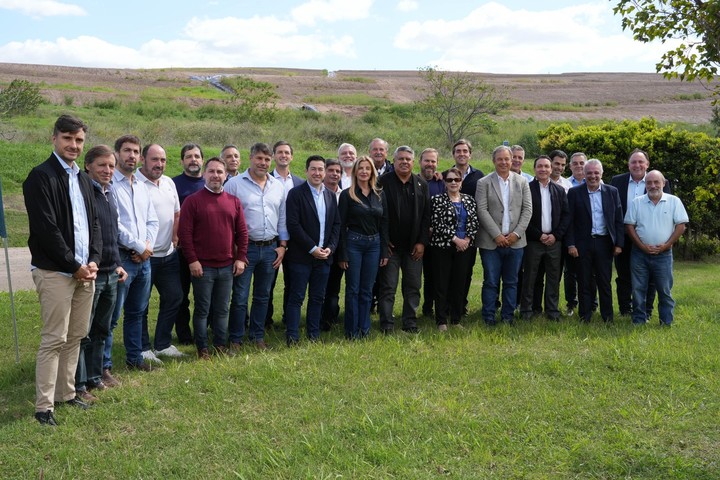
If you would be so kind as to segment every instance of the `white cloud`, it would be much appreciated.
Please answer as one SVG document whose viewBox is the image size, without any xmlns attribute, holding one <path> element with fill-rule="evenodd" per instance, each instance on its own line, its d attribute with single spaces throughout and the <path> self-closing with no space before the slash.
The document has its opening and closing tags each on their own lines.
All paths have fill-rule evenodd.
<svg viewBox="0 0 720 480">
<path fill-rule="evenodd" d="M 368 17 L 373 0 L 356 0 L 352 2 L 345 0 L 311 0 L 292 9 L 291 14 L 292 19 L 300 24 L 310 26 L 316 25 L 317 21 L 334 22 L 345 20 L 360 20 Z"/>
<path fill-rule="evenodd" d="M 65 3 L 53 0 L 0 0 L 0 8 L 8 10 L 17 11 L 23 14 L 35 17 L 48 16 L 84 16 L 88 14 L 81 6 L 73 4 Z"/>
<path fill-rule="evenodd" d="M 604 70 L 603 65 L 621 60 L 658 58 L 670 45 L 642 44 L 623 34 L 607 34 L 618 30 L 619 19 L 615 19 L 605 1 L 543 11 L 512 10 L 498 3 L 487 3 L 469 13 L 465 18 L 457 20 L 434 20 L 407 23 L 400 28 L 394 40 L 394 46 L 400 49 L 429 53 L 434 52 L 438 56 L 427 63 L 447 70 L 516 73 L 546 73 L 550 71 L 591 71 Z"/>
<path fill-rule="evenodd" d="M 401 0 L 397 5 L 396 9 L 399 11 L 404 12 L 408 12 L 413 11 L 418 9 L 418 2 L 413 0 Z"/>
<path fill-rule="evenodd" d="M 83 36 L 72 39 L 60 38 L 54 41 L 29 40 L 22 42 L 13 42 L 0 46 L 0 57 L 6 62 L 126 68 L 199 67 L 222 67 L 259 65 L 290 66 L 331 56 L 356 58 L 353 38 L 347 34 L 339 37 L 317 33 L 302 35 L 292 22 L 284 22 L 273 17 L 241 19 L 228 17 L 220 19 L 191 19 L 184 29 L 184 38 L 171 40 L 152 39 L 136 49 L 113 44 L 95 37 Z M 278 27 L 271 30 L 267 28 L 268 23 Z"/>
</svg>

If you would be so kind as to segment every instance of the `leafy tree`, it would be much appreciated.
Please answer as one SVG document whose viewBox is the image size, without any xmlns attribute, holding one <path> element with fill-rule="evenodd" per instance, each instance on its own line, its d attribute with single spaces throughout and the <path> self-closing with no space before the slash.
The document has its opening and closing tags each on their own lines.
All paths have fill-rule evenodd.
<svg viewBox="0 0 720 480">
<path fill-rule="evenodd" d="M 449 147 L 459 138 L 468 137 L 486 131 L 493 131 L 496 126 L 491 117 L 507 106 L 507 101 L 501 93 L 478 77 L 467 73 L 447 72 L 430 67 L 420 68 L 420 73 L 425 83 L 425 98 L 418 103 L 420 110 L 436 120 L 445 137 Z"/>
<path fill-rule="evenodd" d="M 9 117 L 22 114 L 29 114 L 34 112 L 42 102 L 43 98 L 40 93 L 40 89 L 38 85 L 26 80 L 15 79 L 4 90 L 0 91 L 0 117 Z"/>
<path fill-rule="evenodd" d="M 222 79 L 221 83 L 233 91 L 233 95 L 230 103 L 236 105 L 234 112 L 236 119 L 242 121 L 252 121 L 260 123 L 271 123 L 277 113 L 276 100 L 281 97 L 275 92 L 276 86 L 272 83 L 261 81 L 257 81 L 245 76 L 238 76 L 236 77 L 226 77 Z"/>
<path fill-rule="evenodd" d="M 720 1 L 716 0 L 620 0 L 613 9 L 614 13 L 621 16 L 623 29 L 632 31 L 635 40 L 646 42 L 657 40 L 664 42 L 671 39 L 682 39 L 682 43 L 677 47 L 666 52 L 656 66 L 656 70 L 668 78 L 679 78 L 688 81 L 697 79 L 709 82 L 716 76 L 720 67 Z M 716 96 L 720 91 L 720 86 L 716 86 Z"/>
<path fill-rule="evenodd" d="M 639 121 L 608 122 L 600 124 L 584 125 L 574 128 L 568 124 L 555 124 L 538 133 L 539 145 L 544 152 L 558 148 L 568 152 L 584 151 L 590 158 L 597 158 L 603 162 L 605 180 L 609 181 L 613 175 L 626 172 L 628 155 L 634 148 L 640 148 L 648 152 L 652 169 L 659 169 L 671 183 L 673 193 L 683 200 L 690 218 L 689 228 L 686 236 L 693 239 L 717 238 L 720 234 L 720 139 L 711 137 L 706 134 L 676 129 L 673 125 L 661 126 L 653 118 L 645 118 Z"/>
</svg>

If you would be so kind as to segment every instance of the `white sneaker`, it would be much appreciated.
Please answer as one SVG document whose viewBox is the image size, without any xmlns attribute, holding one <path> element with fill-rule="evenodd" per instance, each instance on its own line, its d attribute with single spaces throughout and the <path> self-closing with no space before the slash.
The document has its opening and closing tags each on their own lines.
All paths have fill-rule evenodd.
<svg viewBox="0 0 720 480">
<path fill-rule="evenodd" d="M 142 351 L 142 358 L 147 361 L 156 363 L 161 364 L 163 363 L 153 352 L 152 350 Z"/>
<path fill-rule="evenodd" d="M 164 349 L 154 352 L 156 356 L 164 356 L 174 358 L 180 358 L 186 355 L 180 351 L 174 345 L 170 345 L 170 346 Z"/>
</svg>

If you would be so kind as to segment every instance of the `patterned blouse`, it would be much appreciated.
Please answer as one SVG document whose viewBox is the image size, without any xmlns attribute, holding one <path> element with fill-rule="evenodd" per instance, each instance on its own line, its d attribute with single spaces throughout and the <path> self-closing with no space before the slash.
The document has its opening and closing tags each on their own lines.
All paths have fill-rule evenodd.
<svg viewBox="0 0 720 480">
<path fill-rule="evenodd" d="M 431 198 L 431 219 L 432 231 L 430 245 L 434 247 L 443 248 L 450 248 L 454 246 L 452 239 L 456 235 L 458 226 L 458 217 L 455 206 L 447 193 L 435 196 Z M 460 194 L 460 198 L 463 206 L 467 214 L 465 230 L 471 246 L 475 245 L 475 238 L 479 228 L 479 223 L 477 215 L 477 208 L 475 200 L 471 196 L 464 194 Z"/>
</svg>

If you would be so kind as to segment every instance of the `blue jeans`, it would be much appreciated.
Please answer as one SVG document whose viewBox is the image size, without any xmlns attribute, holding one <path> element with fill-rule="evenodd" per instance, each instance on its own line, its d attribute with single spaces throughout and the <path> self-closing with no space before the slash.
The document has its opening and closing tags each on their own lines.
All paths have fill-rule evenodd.
<svg viewBox="0 0 720 480">
<path fill-rule="evenodd" d="M 359 338 L 369 335 L 371 322 L 370 315 L 373 285 L 376 279 L 380 258 L 380 238 L 378 234 L 369 236 L 356 233 L 352 231 L 347 231 L 346 254 L 348 262 L 348 267 L 345 273 L 346 284 L 345 295 L 345 310 L 344 315 L 345 335 L 349 338 Z"/>
<path fill-rule="evenodd" d="M 100 382 L 102 375 L 105 340 L 110 332 L 110 327 L 116 303 L 118 276 L 115 271 L 98 273 L 95 283 L 95 290 L 92 309 L 90 329 L 87 337 L 82 339 L 80 347 L 80 354 L 75 377 L 76 390 L 82 390 L 89 384 L 96 385 Z"/>
<path fill-rule="evenodd" d="M 518 274 L 523 258 L 523 249 L 504 247 L 498 247 L 494 249 L 480 249 L 480 253 L 484 274 L 482 289 L 482 318 L 487 324 L 492 325 L 496 324 L 495 316 L 500 280 L 503 279 L 501 320 L 511 322 L 513 318 L 517 297 Z"/>
<path fill-rule="evenodd" d="M 286 336 L 289 341 L 299 341 L 299 326 L 301 314 L 301 309 L 307 289 L 308 293 L 308 301 L 306 309 L 306 334 L 310 340 L 317 340 L 320 335 L 320 323 L 325 292 L 330 270 L 330 266 L 326 261 L 314 260 L 309 264 L 290 262 L 285 263 L 286 270 L 284 274 L 292 279 L 287 297 L 286 322 Z"/>
<path fill-rule="evenodd" d="M 159 297 L 159 309 L 155 331 L 154 350 L 162 350 L 169 347 L 172 342 L 172 332 L 183 297 L 182 286 L 180 281 L 178 253 L 175 251 L 166 257 L 151 257 L 151 281 L 158 291 Z M 150 350 L 150 343 L 148 333 L 148 310 L 146 309 L 143 318 L 143 350 Z"/>
<path fill-rule="evenodd" d="M 254 341 L 263 340 L 264 336 L 265 320 L 271 291 L 271 287 L 275 272 L 272 263 L 277 259 L 276 245 L 262 246 L 255 245 L 251 242 L 248 247 L 248 263 L 243 273 L 234 279 L 230 311 L 229 328 L 229 338 L 232 343 L 241 343 L 245 333 L 245 320 L 248 304 L 251 280 L 254 275 L 252 306 L 250 313 L 250 325 L 249 338 Z"/>
<path fill-rule="evenodd" d="M 648 294 L 648 285 L 654 281 L 658 299 L 658 312 L 661 323 L 670 325 L 673 321 L 675 303 L 671 295 L 671 291 L 673 284 L 673 258 L 671 250 L 655 255 L 646 254 L 636 247 L 631 250 L 631 274 L 633 307 L 632 314 L 633 323 L 639 324 L 647 322 L 648 316 L 646 299 Z"/>
<path fill-rule="evenodd" d="M 151 268 L 149 260 L 141 263 L 134 263 L 131 259 L 129 254 L 121 252 L 120 256 L 123 267 L 128 275 L 125 282 L 118 283 L 117 300 L 111 324 L 111 330 L 105 342 L 104 363 L 104 368 L 112 368 L 112 362 L 111 358 L 113 338 L 112 331 L 115 327 L 124 308 L 123 331 L 123 338 L 126 351 L 126 363 L 135 365 L 143 364 L 142 351 L 142 329 L 144 313 L 148 306 L 151 289 Z"/>
<path fill-rule="evenodd" d="M 202 266 L 203 273 L 202 277 L 191 277 L 194 299 L 193 326 L 195 343 L 198 349 L 208 348 L 208 336 L 207 332 L 210 309 L 212 304 L 212 315 L 211 324 L 213 331 L 213 345 L 217 347 L 226 345 L 226 341 L 228 326 L 228 305 L 233 283 L 233 265 L 218 268 Z"/>
</svg>

